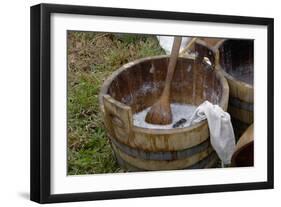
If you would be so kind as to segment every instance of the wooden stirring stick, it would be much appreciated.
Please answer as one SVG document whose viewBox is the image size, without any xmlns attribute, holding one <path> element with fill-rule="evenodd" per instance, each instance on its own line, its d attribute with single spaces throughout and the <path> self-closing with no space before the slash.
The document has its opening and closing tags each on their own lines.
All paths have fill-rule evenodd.
<svg viewBox="0 0 281 207">
<path fill-rule="evenodd" d="M 172 123 L 172 114 L 170 104 L 170 93 L 171 83 L 173 78 L 174 72 L 176 65 L 180 47 L 182 39 L 181 37 L 175 37 L 174 40 L 171 55 L 169 61 L 169 63 L 166 77 L 164 89 L 160 98 L 151 108 L 149 112 L 148 112 L 146 116 L 145 121 L 149 123 L 154 124 L 164 125 Z"/>
</svg>

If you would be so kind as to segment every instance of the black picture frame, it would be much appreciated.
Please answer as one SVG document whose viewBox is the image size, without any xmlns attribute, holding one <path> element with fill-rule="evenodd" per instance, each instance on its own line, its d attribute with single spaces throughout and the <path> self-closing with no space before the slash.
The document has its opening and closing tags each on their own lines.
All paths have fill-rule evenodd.
<svg viewBox="0 0 281 207">
<path fill-rule="evenodd" d="M 31 162 L 30 187 L 30 199 L 35 202 L 44 203 L 63 202 L 97 200 L 142 197 L 151 196 L 158 196 L 201 193 L 263 189 L 270 189 L 274 187 L 274 149 L 273 145 L 274 119 L 274 107 L 273 103 L 274 89 L 273 53 L 274 35 L 274 20 L 270 18 L 249 17 L 206 14 L 143 10 L 111 8 L 80 6 L 47 4 L 40 4 L 31 7 L 31 35 L 30 39 L 31 45 L 31 127 L 31 147 L 30 158 Z M 91 192 L 68 194 L 50 194 L 50 172 L 51 168 L 50 157 L 50 151 L 51 147 L 50 138 L 50 127 L 51 123 L 50 104 L 51 97 L 50 82 L 51 78 L 50 69 L 50 34 L 51 30 L 50 15 L 53 13 L 61 13 L 105 16 L 122 17 L 145 18 L 168 20 L 178 20 L 200 22 L 211 22 L 256 25 L 262 25 L 267 26 L 267 56 L 268 60 L 267 71 L 268 78 L 267 91 L 268 95 L 267 100 L 268 107 L 267 110 L 268 114 L 267 125 L 268 129 L 267 134 L 267 181 L 263 182 L 212 185 L 181 187 L 177 187 L 146 189 L 97 192 Z"/>
</svg>

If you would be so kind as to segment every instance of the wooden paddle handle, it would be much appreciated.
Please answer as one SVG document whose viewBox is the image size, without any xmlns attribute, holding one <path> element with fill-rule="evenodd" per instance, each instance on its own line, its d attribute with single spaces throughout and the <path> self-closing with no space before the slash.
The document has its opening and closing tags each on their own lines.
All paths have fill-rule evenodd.
<svg viewBox="0 0 281 207">
<path fill-rule="evenodd" d="M 166 78 L 165 85 L 165 87 L 162 95 L 164 95 L 169 97 L 170 92 L 170 88 L 171 82 L 173 78 L 174 72 L 176 65 L 178 56 L 181 43 L 182 39 L 182 37 L 174 37 L 174 41 L 173 43 L 172 50 L 169 61 Z"/>
<path fill-rule="evenodd" d="M 178 54 L 181 56 L 183 56 L 186 51 L 187 53 L 187 49 L 188 51 L 193 44 L 194 44 L 197 39 L 198 38 L 192 38 L 190 42 L 188 42 L 187 46 Z"/>
</svg>

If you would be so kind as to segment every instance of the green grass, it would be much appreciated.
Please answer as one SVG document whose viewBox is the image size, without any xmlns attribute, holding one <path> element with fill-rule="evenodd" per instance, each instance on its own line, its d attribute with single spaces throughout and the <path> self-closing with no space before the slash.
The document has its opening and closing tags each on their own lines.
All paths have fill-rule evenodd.
<svg viewBox="0 0 281 207">
<path fill-rule="evenodd" d="M 126 35 L 117 35 L 109 33 L 79 32 L 68 32 L 68 98 L 67 103 L 68 113 L 68 175 L 104 173 L 122 172 L 116 161 L 107 136 L 99 108 L 98 95 L 103 81 L 115 70 L 124 64 L 136 59 L 149 56 L 164 54 L 164 51 L 161 49 L 155 36 L 124 34 Z"/>
</svg>

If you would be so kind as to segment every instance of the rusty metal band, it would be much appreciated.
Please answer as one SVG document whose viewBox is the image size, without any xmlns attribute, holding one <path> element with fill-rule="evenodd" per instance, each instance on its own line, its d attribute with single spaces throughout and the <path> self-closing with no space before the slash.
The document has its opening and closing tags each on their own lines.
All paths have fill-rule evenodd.
<svg viewBox="0 0 281 207">
<path fill-rule="evenodd" d="M 217 166 L 218 160 L 217 154 L 214 151 L 205 158 L 190 166 L 186 168 L 182 168 L 185 169 L 202 169 L 208 167 L 208 168 L 212 168 Z M 139 167 L 134 166 L 131 164 L 122 159 L 119 155 L 116 155 L 118 163 L 122 166 L 126 166 L 129 167 L 130 170 L 128 171 L 146 171 L 148 170 L 137 168 Z M 213 162 L 211 166 L 210 163 L 212 162 Z"/>
<path fill-rule="evenodd" d="M 233 97 L 229 97 L 229 104 L 234 107 L 239 108 L 244 110 L 253 112 L 253 109 L 254 107 L 252 103 L 249 103 L 245 102 Z"/>
<path fill-rule="evenodd" d="M 133 148 L 129 146 L 119 142 L 115 139 L 110 137 L 111 142 L 122 151 L 128 155 L 141 159 L 146 160 L 160 160 L 158 161 L 165 160 L 171 160 L 184 159 L 196 154 L 205 151 L 209 146 L 210 148 L 210 143 L 209 138 L 205 141 L 194 147 L 188 148 L 183 150 L 175 151 L 154 152 L 145 151 L 140 149 Z"/>
</svg>

